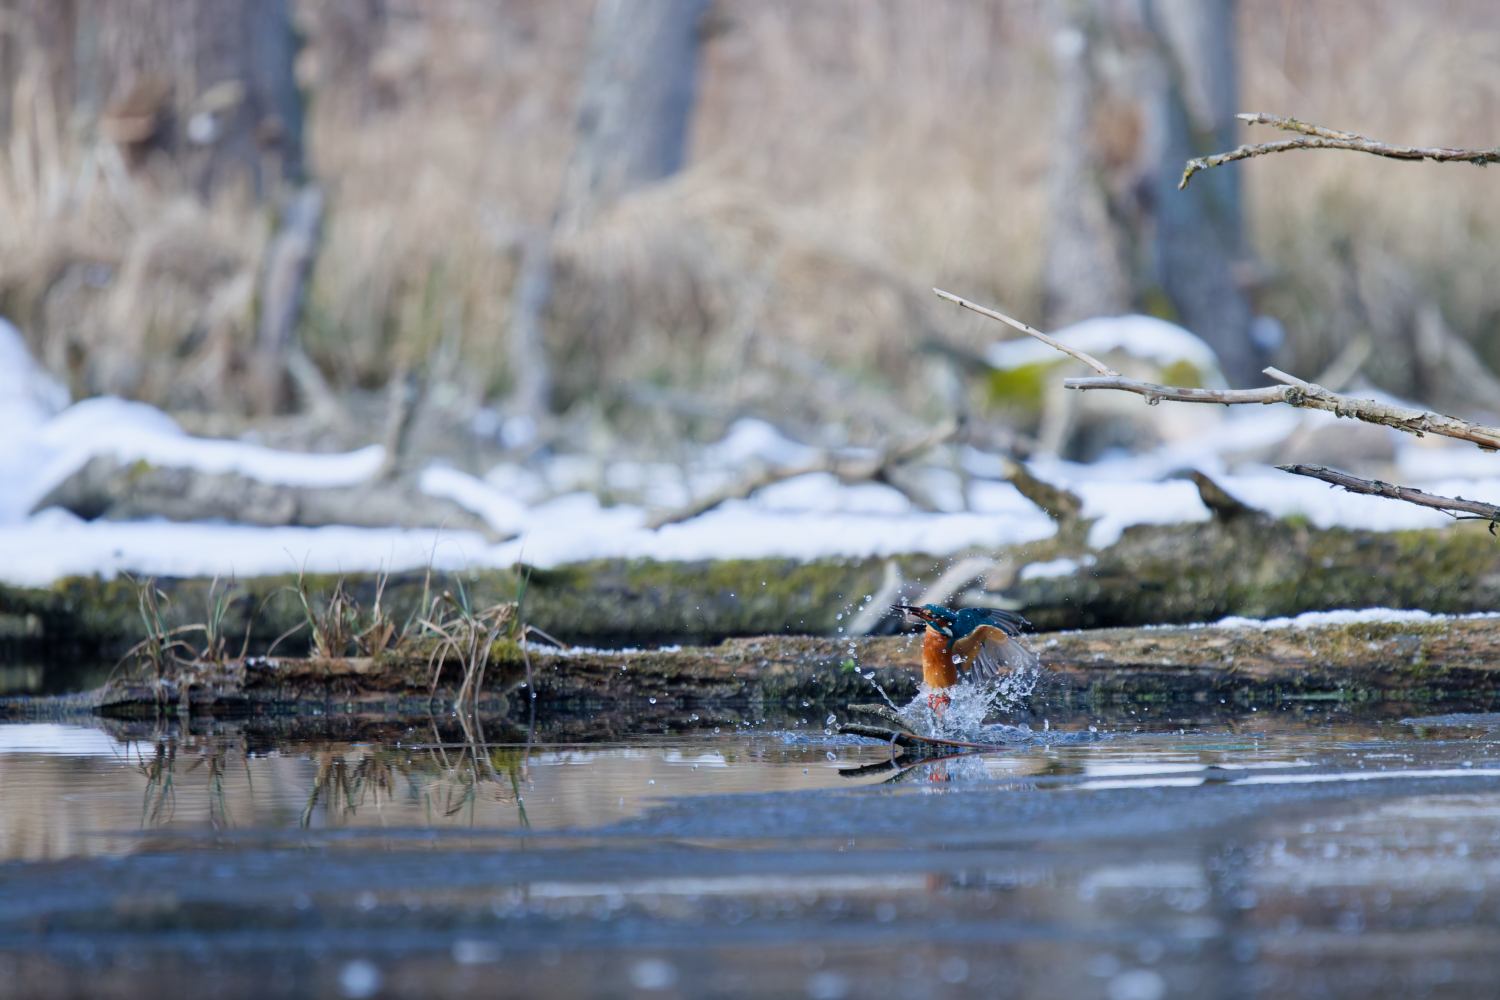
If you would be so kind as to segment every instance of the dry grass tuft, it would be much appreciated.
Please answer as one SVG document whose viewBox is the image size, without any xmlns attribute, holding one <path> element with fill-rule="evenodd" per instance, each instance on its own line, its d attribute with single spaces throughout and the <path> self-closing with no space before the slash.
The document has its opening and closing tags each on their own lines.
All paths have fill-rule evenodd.
<svg viewBox="0 0 1500 1000">
<path fill-rule="evenodd" d="M 639 193 L 558 247 L 557 296 L 547 335 L 557 361 L 555 406 L 573 415 L 574 446 L 656 451 L 685 432 L 709 437 L 740 412 L 766 414 L 825 444 L 872 439 L 962 407 L 966 392 L 927 342 L 971 352 L 995 335 L 978 319 L 934 308 L 925 289 L 939 284 L 1037 320 L 1051 156 L 1051 9 L 1040 0 L 824 0 L 720 0 L 710 26 L 688 170 L 668 184 Z M 396 9 L 341 0 L 298 0 L 311 172 L 328 187 L 329 210 L 302 333 L 309 352 L 346 398 L 383 387 L 399 372 L 422 371 L 431 448 L 453 448 L 453 427 L 513 386 L 505 344 L 511 289 L 525 235 L 549 224 L 571 143 L 575 90 L 586 51 L 590 0 L 417 0 Z M 249 412 L 243 377 L 253 330 L 253 292 L 272 217 L 229 195 L 205 208 L 160 163 L 127 164 L 114 145 L 52 103 L 45 67 L 25 65 L 13 94 L 11 143 L 0 157 L 0 305 L 78 395 L 114 391 L 176 409 Z M 1388 388 L 1441 403 L 1446 388 L 1415 363 L 1414 320 L 1429 303 L 1493 365 L 1500 365 L 1500 288 L 1489 277 L 1500 263 L 1500 208 L 1491 171 L 1378 162 L 1336 153 L 1301 153 L 1228 168 L 1246 171 L 1248 235 L 1268 274 L 1252 291 L 1258 308 L 1283 320 L 1292 335 L 1278 366 L 1310 377 L 1364 330 L 1378 345 L 1367 371 Z M 1500 131 L 1500 8 L 1481 0 L 1432 5 L 1344 0 L 1311 6 L 1247 0 L 1240 5 L 1241 107 L 1283 113 L 1393 141 L 1487 146 Z"/>
</svg>

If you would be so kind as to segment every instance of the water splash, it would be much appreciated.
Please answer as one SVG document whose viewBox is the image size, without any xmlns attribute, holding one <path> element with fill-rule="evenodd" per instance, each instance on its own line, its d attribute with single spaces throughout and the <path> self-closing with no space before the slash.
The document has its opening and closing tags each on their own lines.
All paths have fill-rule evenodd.
<svg viewBox="0 0 1500 1000">
<path fill-rule="evenodd" d="M 990 680 L 979 680 L 971 675 L 961 677 L 956 685 L 936 690 L 920 683 L 917 696 L 898 712 L 911 724 L 915 732 L 933 737 L 978 742 L 995 740 L 994 726 L 984 726 L 985 719 L 996 714 L 1010 714 L 1026 705 L 1045 673 L 1037 659 L 1032 659 Z"/>
</svg>

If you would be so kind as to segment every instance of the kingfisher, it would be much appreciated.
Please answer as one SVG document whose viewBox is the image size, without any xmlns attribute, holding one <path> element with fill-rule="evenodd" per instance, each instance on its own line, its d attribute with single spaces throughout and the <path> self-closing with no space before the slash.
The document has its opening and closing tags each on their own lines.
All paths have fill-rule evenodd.
<svg viewBox="0 0 1500 1000">
<path fill-rule="evenodd" d="M 894 605 L 892 609 L 926 625 L 922 649 L 923 681 L 929 688 L 939 692 L 958 683 L 958 664 L 966 664 L 972 675 L 980 679 L 997 678 L 1004 670 L 1036 664 L 1037 655 L 1017 638 L 1028 622 L 1018 614 L 995 608 L 967 608 L 956 611 L 930 604 L 921 607 Z M 945 708 L 950 701 L 946 694 L 936 693 L 928 697 L 933 709 Z"/>
</svg>

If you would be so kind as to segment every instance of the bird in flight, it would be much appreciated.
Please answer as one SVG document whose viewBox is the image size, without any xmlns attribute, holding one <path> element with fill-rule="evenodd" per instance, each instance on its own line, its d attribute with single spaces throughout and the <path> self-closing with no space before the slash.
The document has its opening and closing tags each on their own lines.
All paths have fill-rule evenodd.
<svg viewBox="0 0 1500 1000">
<path fill-rule="evenodd" d="M 1037 654 L 1017 638 L 1028 621 L 1013 612 L 990 608 L 966 608 L 957 611 L 931 604 L 922 606 L 893 605 L 892 610 L 902 613 L 909 620 L 926 624 L 922 649 L 923 681 L 935 693 L 928 698 L 934 709 L 946 707 L 950 699 L 940 691 L 958 683 L 960 664 L 978 680 L 996 679 L 1003 671 L 1036 665 Z"/>
</svg>

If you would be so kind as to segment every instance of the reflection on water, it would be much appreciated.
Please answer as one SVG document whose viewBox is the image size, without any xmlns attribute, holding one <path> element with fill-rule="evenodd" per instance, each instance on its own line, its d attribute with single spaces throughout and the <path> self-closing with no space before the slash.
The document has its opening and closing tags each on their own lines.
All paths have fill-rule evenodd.
<svg viewBox="0 0 1500 1000">
<path fill-rule="evenodd" d="M 1043 731 L 1013 731 L 1014 751 L 924 758 L 892 754 L 889 747 L 832 734 L 831 728 L 794 717 L 755 724 L 687 727 L 681 731 L 590 743 L 525 742 L 521 733 L 486 734 L 482 725 L 382 724 L 337 740 L 312 733 L 278 736 L 253 722 L 196 722 L 185 732 L 175 723 L 113 725 L 113 729 L 58 723 L 0 725 L 0 781 L 7 807 L 0 814 L 0 860 L 54 858 L 138 850 L 137 830 L 400 828 L 473 829 L 494 832 L 595 828 L 621 820 L 670 797 L 993 780 L 1091 778 L 1057 787 L 1077 790 L 1198 785 L 1218 779 L 1296 781 L 1295 773 L 1256 779 L 1253 769 L 1302 769 L 1324 761 L 1382 768 L 1399 759 L 1409 769 L 1414 755 L 1390 753 L 1390 746 L 1421 748 L 1424 761 L 1433 759 L 1433 747 L 1377 725 L 1333 728 L 1271 718 L 1273 726 L 1225 739 L 1227 723 L 1189 733 L 1116 724 L 1089 735 L 1083 720 Z"/>
<path fill-rule="evenodd" d="M 586 715 L 518 729 L 501 720 L 244 720 L 0 725 L 0 994 L 157 996 L 203 985 L 224 996 L 1053 996 L 1162 999 L 1174 996 L 1490 996 L 1500 959 L 1500 716 L 1410 718 L 1390 705 L 1368 711 L 1129 706 L 1104 714 L 1049 709 L 1013 731 L 1014 751 L 916 760 L 833 734 L 822 709 L 795 709 L 768 717 L 655 718 L 633 733 Z"/>
</svg>

